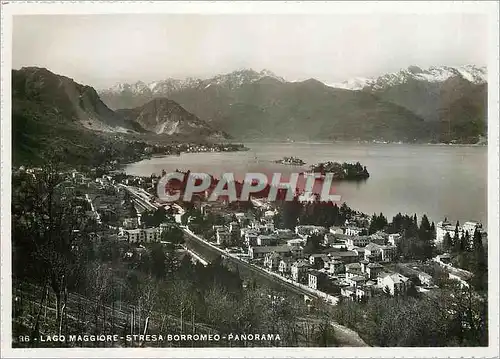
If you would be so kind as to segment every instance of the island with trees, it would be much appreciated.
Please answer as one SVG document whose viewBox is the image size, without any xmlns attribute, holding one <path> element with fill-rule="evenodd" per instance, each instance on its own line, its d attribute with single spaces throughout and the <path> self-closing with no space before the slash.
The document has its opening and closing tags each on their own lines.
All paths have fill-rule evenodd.
<svg viewBox="0 0 500 359">
<path fill-rule="evenodd" d="M 276 163 L 287 165 L 289 165 L 300 166 L 305 165 L 306 162 L 305 162 L 301 159 L 293 156 L 289 157 L 286 156 L 281 159 L 273 161 Z"/>
<path fill-rule="evenodd" d="M 344 162 L 342 163 L 329 161 L 327 162 L 322 162 L 310 166 L 310 170 L 304 173 L 305 176 L 311 175 L 315 173 L 320 173 L 322 178 L 328 173 L 333 174 L 333 180 L 363 180 L 368 179 L 370 175 L 366 167 L 362 165 L 358 162 L 354 163 L 350 163 Z"/>
</svg>

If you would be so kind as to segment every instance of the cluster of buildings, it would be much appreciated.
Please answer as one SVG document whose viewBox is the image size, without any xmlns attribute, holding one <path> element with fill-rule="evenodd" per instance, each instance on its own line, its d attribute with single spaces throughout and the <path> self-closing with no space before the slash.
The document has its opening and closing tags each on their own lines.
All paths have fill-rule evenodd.
<svg viewBox="0 0 500 359">
<path fill-rule="evenodd" d="M 282 275 L 317 290 L 333 295 L 339 295 L 352 299 L 359 299 L 372 296 L 376 292 L 386 289 L 393 296 L 406 290 L 409 279 L 397 273 L 388 273 L 383 264 L 393 262 L 395 255 L 395 247 L 383 244 L 369 243 L 365 247 L 349 245 L 346 240 L 341 247 L 328 247 L 320 253 L 313 253 L 308 255 L 300 254 L 280 259 L 277 270 Z M 270 270 L 274 270 L 272 259 L 276 258 L 276 253 L 270 253 L 264 263 Z"/>
<path fill-rule="evenodd" d="M 123 221 L 125 226 L 119 228 L 118 239 L 125 240 L 131 243 L 147 243 L 160 242 L 162 237 L 163 232 L 167 231 L 172 225 L 171 223 L 161 223 L 158 227 L 144 228 L 136 228 L 139 224 L 136 218 L 127 218 Z M 136 225 L 130 226 L 131 223 Z"/>
<path fill-rule="evenodd" d="M 397 260 L 397 245 L 401 238 L 400 233 L 390 234 L 381 231 L 368 235 L 367 228 L 370 224 L 363 222 L 366 218 L 360 218 L 358 222 L 348 222 L 343 226 L 333 226 L 329 228 L 315 225 L 298 225 L 292 230 L 275 228 L 272 219 L 275 213 L 260 203 L 263 214 L 259 220 L 242 213 L 236 214 L 237 219 L 226 225 L 214 226 L 217 244 L 228 246 L 242 245 L 247 248 L 247 259 L 254 263 L 293 281 L 328 294 L 358 300 L 382 293 L 394 296 L 403 294 L 416 285 L 418 290 L 424 292 L 435 287 L 432 276 L 422 271 L 415 270 L 411 273 L 398 270 L 398 266 L 394 265 Z M 455 234 L 455 227 L 446 222 L 439 222 L 436 228 L 436 242 L 442 241 L 445 233 Z M 308 238 L 312 235 L 322 237 L 321 247 L 317 253 L 304 252 Z M 452 268 L 449 269 L 450 279 L 456 279 L 465 286 L 471 274 Z M 481 224 L 476 222 L 466 222 L 460 228 L 461 234 L 468 232 L 472 235 L 476 229 L 482 230 Z M 445 268 L 450 266 L 444 263 Z"/>
<path fill-rule="evenodd" d="M 342 226 L 327 227 L 315 225 L 297 225 L 293 230 L 274 228 L 274 218 L 277 212 L 262 199 L 252 199 L 252 203 L 262 211 L 259 216 L 249 213 L 233 213 L 219 225 L 213 225 L 214 240 L 220 247 L 244 247 L 246 252 L 245 257 L 250 261 L 290 280 L 328 294 L 358 300 L 383 292 L 392 295 L 402 294 L 415 284 L 407 273 L 396 272 L 391 264 L 397 260 L 397 245 L 401 238 L 401 234 L 389 234 L 382 231 L 369 235 L 367 229 L 369 225 L 369 217 L 362 215 L 351 219 Z M 133 243 L 143 243 L 160 242 L 162 235 L 172 224 L 165 223 L 153 228 L 141 228 L 140 216 L 129 216 L 117 212 L 118 204 L 106 200 L 107 196 L 91 196 L 85 194 L 85 200 L 88 204 L 88 216 L 94 216 L 100 224 L 103 216 L 119 218 L 122 225 L 118 227 L 118 238 Z M 66 188 L 81 187 L 103 191 L 121 188 L 112 177 L 106 175 L 92 180 L 84 174 L 74 171 L 69 174 L 65 184 Z M 472 273 L 455 268 L 450 264 L 447 255 L 440 255 L 433 260 L 448 270 L 450 279 L 454 279 L 467 286 Z M 446 220 L 436 223 L 435 243 L 441 246 L 446 235 L 455 236 L 456 226 Z M 469 221 L 457 227 L 460 237 L 468 233 L 472 241 L 475 230 L 480 230 L 484 239 L 486 235 L 481 223 Z M 148 188 L 155 185 L 154 179 L 128 177 L 118 181 L 122 184 L 135 185 L 141 188 Z M 311 254 L 310 248 L 304 253 L 308 239 L 312 236 L 321 237 L 321 248 Z M 428 287 L 432 286 L 432 277 L 428 274 L 419 272 L 410 277 L 417 277 L 420 286 Z M 204 204 L 201 208 L 203 214 L 211 210 L 220 213 L 219 209 Z M 183 211 L 179 209 L 175 219 L 179 222 Z M 36 171 L 27 172 L 35 175 Z"/>
<path fill-rule="evenodd" d="M 450 223 L 446 218 L 444 221 L 441 221 L 436 224 L 436 232 L 435 241 L 436 245 L 441 246 L 443 245 L 446 234 L 448 234 L 453 239 L 458 225 Z M 478 230 L 480 231 L 483 239 L 487 237 L 487 232 L 483 228 L 482 223 L 472 221 L 468 221 L 458 226 L 458 234 L 461 239 L 467 232 L 472 242 L 475 231 Z"/>
<path fill-rule="evenodd" d="M 391 295 L 397 295 L 403 293 L 413 284 L 408 277 L 390 270 L 384 266 L 396 260 L 396 245 L 400 235 L 378 232 L 368 236 L 366 228 L 359 227 L 351 223 L 341 227 L 336 226 L 328 228 L 316 225 L 297 225 L 293 230 L 275 228 L 273 222 L 275 212 L 263 207 L 262 216 L 258 219 L 243 213 L 236 213 L 235 218 L 228 224 L 214 226 L 216 244 L 229 247 L 240 245 L 247 248 L 246 258 L 251 262 L 288 279 L 329 295 L 342 296 L 352 299 L 359 299 L 372 296 L 375 292 L 385 292 Z M 304 252 L 308 238 L 312 236 L 321 237 L 321 247 L 317 253 Z"/>
</svg>

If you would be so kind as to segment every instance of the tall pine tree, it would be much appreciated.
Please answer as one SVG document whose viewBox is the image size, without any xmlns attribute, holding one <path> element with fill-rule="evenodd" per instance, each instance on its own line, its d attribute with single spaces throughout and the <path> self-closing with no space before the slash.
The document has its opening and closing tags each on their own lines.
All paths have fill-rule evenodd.
<svg viewBox="0 0 500 359">
<path fill-rule="evenodd" d="M 488 282 L 487 275 L 488 270 L 487 265 L 487 254 L 485 250 L 483 245 L 481 232 L 476 228 L 473 238 L 472 249 L 472 270 L 474 274 L 472 281 L 473 286 L 478 290 L 482 291 L 487 290 L 487 286 Z"/>
<path fill-rule="evenodd" d="M 443 242 L 443 247 L 444 251 L 450 251 L 452 250 L 454 245 L 453 240 L 449 233 L 447 232 L 444 237 Z"/>
<path fill-rule="evenodd" d="M 453 240 L 453 252 L 457 253 L 461 252 L 461 241 L 459 227 L 459 222 L 457 221 L 455 228 L 455 230 Z"/>
</svg>

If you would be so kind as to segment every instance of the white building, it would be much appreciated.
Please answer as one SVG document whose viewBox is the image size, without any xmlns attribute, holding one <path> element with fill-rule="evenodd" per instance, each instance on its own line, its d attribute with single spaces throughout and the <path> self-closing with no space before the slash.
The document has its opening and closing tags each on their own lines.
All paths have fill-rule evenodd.
<svg viewBox="0 0 500 359">
<path fill-rule="evenodd" d="M 327 280 L 327 275 L 323 271 L 313 270 L 309 270 L 308 273 L 308 278 L 307 282 L 309 287 L 316 290 L 323 290 Z"/>
<path fill-rule="evenodd" d="M 257 238 L 257 245 L 260 246 L 269 246 L 274 244 L 277 242 L 277 238 L 275 236 L 271 235 L 258 235 Z"/>
<path fill-rule="evenodd" d="M 143 230 L 145 239 L 145 241 L 149 243 L 154 242 L 159 242 L 161 237 L 161 233 L 159 228 L 147 228 Z"/>
<path fill-rule="evenodd" d="M 392 245 L 393 246 L 397 246 L 401 239 L 401 235 L 399 233 L 395 233 L 393 234 L 389 234 L 388 237 L 388 243 Z"/>
<path fill-rule="evenodd" d="M 364 229 L 359 227 L 353 226 L 348 226 L 345 230 L 345 234 L 349 236 L 358 236 L 362 233 Z"/>
<path fill-rule="evenodd" d="M 259 235 L 258 232 L 257 232 L 253 230 L 247 230 L 244 236 L 246 246 L 253 246 L 257 245 L 257 239 Z"/>
<path fill-rule="evenodd" d="M 436 224 L 436 237 L 435 241 L 436 245 L 442 245 L 444 241 L 445 236 L 448 232 L 451 238 L 453 238 L 455 234 L 456 225 L 454 225 L 447 221 L 441 221 Z M 460 238 L 463 234 L 463 230 L 459 225 L 458 231 L 459 229 L 459 234 Z"/>
<path fill-rule="evenodd" d="M 365 284 L 367 280 L 366 276 L 362 275 L 354 275 L 356 276 L 351 276 L 348 278 L 346 278 L 346 283 L 350 284 L 348 285 L 355 288 L 360 287 Z"/>
<path fill-rule="evenodd" d="M 295 281 L 303 281 L 305 278 L 305 273 L 309 270 L 310 266 L 310 263 L 306 260 L 298 260 L 292 264 L 291 267 L 291 271 L 292 279 Z"/>
<path fill-rule="evenodd" d="M 256 259 L 263 258 L 269 253 L 275 252 L 280 255 L 285 256 L 290 255 L 291 253 L 291 248 L 287 246 L 257 246 L 255 247 L 249 247 L 248 253 L 251 260 L 252 259 Z"/>
<path fill-rule="evenodd" d="M 481 230 L 482 228 L 482 224 L 477 222 L 470 221 L 466 221 L 462 226 L 463 233 L 468 232 L 472 240 L 475 231 L 476 229 Z"/>
<path fill-rule="evenodd" d="M 371 242 L 379 244 L 385 244 L 386 240 L 388 240 L 388 234 L 382 231 L 377 231 L 377 232 L 371 235 L 370 234 Z"/>
<path fill-rule="evenodd" d="M 310 225 L 299 225 L 295 227 L 295 233 L 302 237 L 307 236 L 314 234 L 318 235 L 322 235 L 326 232 L 326 228 L 322 226 Z"/>
<path fill-rule="evenodd" d="M 333 226 L 329 228 L 329 232 L 332 234 L 344 234 L 344 232 L 342 228 L 341 227 Z"/>
<path fill-rule="evenodd" d="M 123 226 L 127 229 L 133 229 L 137 228 L 139 224 L 138 219 L 137 217 L 132 217 L 128 218 L 125 218 L 123 222 Z"/>
<path fill-rule="evenodd" d="M 313 266 L 318 266 L 318 268 L 320 268 L 329 267 L 328 262 L 329 264 L 330 258 L 328 255 L 324 254 L 313 254 L 309 256 L 309 263 Z"/>
<path fill-rule="evenodd" d="M 341 273 L 345 271 L 345 266 L 343 262 L 339 260 L 332 260 L 327 264 L 329 265 L 328 270 L 329 273 L 332 274 L 336 274 Z"/>
<path fill-rule="evenodd" d="M 351 246 L 358 247 L 364 247 L 370 243 L 371 241 L 371 237 L 369 236 L 360 236 L 356 235 L 352 237 L 350 237 L 346 240 L 346 244 L 349 248 Z"/>
<path fill-rule="evenodd" d="M 230 245 L 231 243 L 231 234 L 227 229 L 223 227 L 224 228 L 217 228 L 216 231 L 216 236 L 217 244 L 220 245 Z"/>
<path fill-rule="evenodd" d="M 372 279 L 373 279 L 377 278 L 378 274 L 382 272 L 383 268 L 383 266 L 377 263 L 368 263 L 365 267 L 366 273 L 367 273 L 369 278 Z"/>
<path fill-rule="evenodd" d="M 295 239 L 299 237 L 291 230 L 289 229 L 276 229 L 274 232 L 274 234 L 278 239 L 283 240 Z"/>
<path fill-rule="evenodd" d="M 240 224 L 237 222 L 231 222 L 229 225 L 229 230 L 232 234 L 236 234 L 237 233 L 240 231 Z"/>
<path fill-rule="evenodd" d="M 305 240 L 301 238 L 297 238 L 295 239 L 291 239 L 286 241 L 287 245 L 291 247 L 300 247 L 304 245 L 305 244 Z"/>
<path fill-rule="evenodd" d="M 364 255 L 366 260 L 390 262 L 393 261 L 396 255 L 396 247 L 390 246 L 379 245 L 374 243 L 370 243 L 365 247 L 365 251 Z"/>
<path fill-rule="evenodd" d="M 269 234 L 273 232 L 275 228 L 273 223 L 261 223 L 256 221 L 252 221 L 250 224 L 251 228 L 257 231 L 262 234 Z"/>
<path fill-rule="evenodd" d="M 408 278 L 398 273 L 388 274 L 390 273 L 380 273 L 377 279 L 378 286 L 383 289 L 388 288 L 390 294 L 394 296 L 396 292 L 397 293 L 404 293 L 408 287 L 411 283 Z"/>
<path fill-rule="evenodd" d="M 271 253 L 266 253 L 264 257 L 264 266 L 266 267 L 270 270 L 278 270 L 279 265 L 282 259 L 281 254 L 277 252 L 269 252 Z"/>
<path fill-rule="evenodd" d="M 290 273 L 291 269 L 291 265 L 293 262 L 291 258 L 289 257 L 281 259 L 281 260 L 278 266 L 278 272 L 282 274 L 283 275 Z"/>
<path fill-rule="evenodd" d="M 149 228 L 145 229 L 129 229 L 121 230 L 120 236 L 132 243 L 140 243 L 138 242 L 146 243 L 159 242 L 161 237 L 161 232 L 159 228 Z"/>
<path fill-rule="evenodd" d="M 123 230 L 123 232 L 122 232 L 124 236 L 128 241 L 132 243 L 143 242 L 144 240 L 144 235 L 141 229 L 130 229 L 128 230 Z"/>
</svg>

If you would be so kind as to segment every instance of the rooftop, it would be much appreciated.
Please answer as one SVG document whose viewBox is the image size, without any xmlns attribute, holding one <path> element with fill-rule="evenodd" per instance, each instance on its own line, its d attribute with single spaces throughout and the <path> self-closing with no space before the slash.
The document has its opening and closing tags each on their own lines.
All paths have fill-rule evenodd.
<svg viewBox="0 0 500 359">
<path fill-rule="evenodd" d="M 309 267 L 310 265 L 311 264 L 307 261 L 303 260 L 297 260 L 296 262 L 292 264 L 292 266 L 299 267 Z"/>
<path fill-rule="evenodd" d="M 324 250 L 323 249 L 323 253 L 327 253 L 332 257 L 343 257 L 356 256 L 357 258 L 357 253 L 356 253 L 353 251 L 340 251 L 336 248 L 328 248 Z"/>
<path fill-rule="evenodd" d="M 345 265 L 346 269 L 360 269 L 361 267 L 360 263 L 350 263 Z"/>
<path fill-rule="evenodd" d="M 258 253 L 273 252 L 288 252 L 290 251 L 290 247 L 286 246 L 252 246 L 254 247 L 250 247 L 254 253 Z"/>
<path fill-rule="evenodd" d="M 316 254 L 312 254 L 308 257 L 310 258 L 312 257 L 315 258 L 328 258 L 328 255 L 323 253 L 314 253 Z"/>
<path fill-rule="evenodd" d="M 385 277 L 389 276 L 394 283 L 403 283 L 408 281 L 410 279 L 398 273 L 393 273 L 391 274 L 385 273 L 384 277 Z"/>
</svg>

